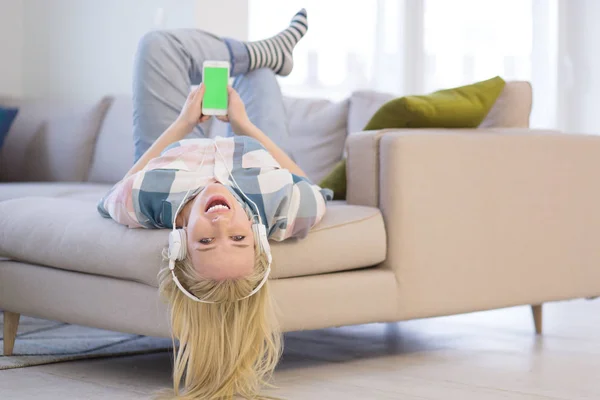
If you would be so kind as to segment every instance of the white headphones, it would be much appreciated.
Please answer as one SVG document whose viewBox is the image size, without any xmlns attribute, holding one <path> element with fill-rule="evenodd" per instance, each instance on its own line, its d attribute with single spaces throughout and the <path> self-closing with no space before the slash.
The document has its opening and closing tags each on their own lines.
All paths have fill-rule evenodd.
<svg viewBox="0 0 600 400">
<path fill-rule="evenodd" d="M 168 251 L 169 265 L 173 280 L 182 293 L 192 300 L 198 302 L 212 304 L 217 302 L 200 299 L 185 289 L 178 279 L 174 271 L 175 265 L 175 261 L 185 259 L 187 255 L 187 237 L 185 229 L 176 229 L 176 217 L 185 203 L 192 189 L 190 189 L 183 198 L 173 218 L 173 229 L 169 235 L 169 247 Z M 238 299 L 238 301 L 250 297 L 258 292 L 267 281 L 271 271 L 272 257 L 265 225 L 262 222 L 260 211 L 257 206 L 240 188 L 228 167 L 223 156 L 215 141 L 214 145 L 222 160 L 234 184 L 246 200 L 253 205 L 256 212 L 253 216 L 252 230 L 257 247 L 256 250 L 266 254 L 268 263 L 267 270 L 262 280 L 252 292 L 246 296 Z M 204 152 L 202 161 L 199 168 L 201 168 L 204 162 L 204 157 L 206 152 Z"/>
</svg>

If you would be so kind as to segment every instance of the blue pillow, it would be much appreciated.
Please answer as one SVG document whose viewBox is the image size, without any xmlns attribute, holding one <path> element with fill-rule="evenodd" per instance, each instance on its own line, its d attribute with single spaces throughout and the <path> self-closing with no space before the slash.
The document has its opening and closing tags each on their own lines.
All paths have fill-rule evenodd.
<svg viewBox="0 0 600 400">
<path fill-rule="evenodd" d="M 5 138 L 8 133 L 11 126 L 19 110 L 15 108 L 8 108 L 0 107 L 0 149 L 2 146 Z"/>
</svg>

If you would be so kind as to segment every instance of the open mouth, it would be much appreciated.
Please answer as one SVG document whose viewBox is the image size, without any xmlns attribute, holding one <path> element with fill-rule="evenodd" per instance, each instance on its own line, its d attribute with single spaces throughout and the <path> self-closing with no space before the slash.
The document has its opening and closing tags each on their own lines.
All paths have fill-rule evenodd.
<svg viewBox="0 0 600 400">
<path fill-rule="evenodd" d="M 210 213 L 225 212 L 230 211 L 231 207 L 227 201 L 223 196 L 215 196 L 210 198 L 207 204 L 205 211 L 206 213 Z"/>
</svg>

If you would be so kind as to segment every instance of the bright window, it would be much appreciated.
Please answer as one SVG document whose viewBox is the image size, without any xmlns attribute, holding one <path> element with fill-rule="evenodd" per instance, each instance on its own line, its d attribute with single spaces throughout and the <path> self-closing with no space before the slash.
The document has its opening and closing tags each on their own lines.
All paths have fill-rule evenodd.
<svg viewBox="0 0 600 400">
<path fill-rule="evenodd" d="M 300 42 L 294 52 L 294 69 L 291 75 L 281 81 L 283 90 L 288 94 L 307 97 L 344 97 L 356 88 L 369 87 L 369 78 L 372 74 L 373 57 L 377 18 L 377 7 L 350 6 L 348 0 L 250 0 L 250 11 L 249 38 L 253 40 L 269 37 L 283 29 L 292 17 L 303 6 L 308 10 L 309 28 L 308 33 Z M 360 4 L 370 3 L 376 5 L 376 0 L 368 0 Z"/>
<path fill-rule="evenodd" d="M 527 80 L 533 83 L 535 100 L 531 126 L 550 127 L 555 125 L 556 96 L 557 0 L 364 0 L 357 2 L 338 0 L 250 0 L 250 40 L 268 37 L 283 29 L 291 16 L 302 7 L 307 7 L 309 18 L 309 32 L 297 47 L 294 55 L 295 67 L 290 77 L 281 80 L 282 89 L 286 95 L 310 97 L 344 98 L 354 90 L 370 89 L 402 95 L 427 93 L 439 89 L 466 84 L 500 75 L 507 80 Z"/>
<path fill-rule="evenodd" d="M 471 0 L 426 0 L 424 12 L 424 41 L 426 70 L 425 75 L 425 90 L 430 91 L 444 87 L 461 85 L 482 80 L 498 75 L 507 80 L 531 80 L 532 31 L 533 27 L 532 8 L 532 0 L 509 0 L 493 1 Z"/>
</svg>

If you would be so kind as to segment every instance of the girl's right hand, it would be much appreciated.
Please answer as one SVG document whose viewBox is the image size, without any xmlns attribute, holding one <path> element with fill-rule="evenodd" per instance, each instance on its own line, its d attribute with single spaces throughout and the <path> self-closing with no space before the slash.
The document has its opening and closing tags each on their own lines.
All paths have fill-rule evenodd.
<svg viewBox="0 0 600 400">
<path fill-rule="evenodd" d="M 185 136 L 192 131 L 196 125 L 206 121 L 211 117 L 202 114 L 202 104 L 205 88 L 203 84 L 200 84 L 197 88 L 193 89 L 189 94 L 177 120 L 184 127 L 186 131 Z"/>
<path fill-rule="evenodd" d="M 225 116 L 217 116 L 218 119 L 224 122 L 230 122 L 233 132 L 239 135 L 247 135 L 252 130 L 248 128 L 252 126 L 245 109 L 245 106 L 237 91 L 230 86 L 228 86 L 228 114 Z"/>
</svg>

